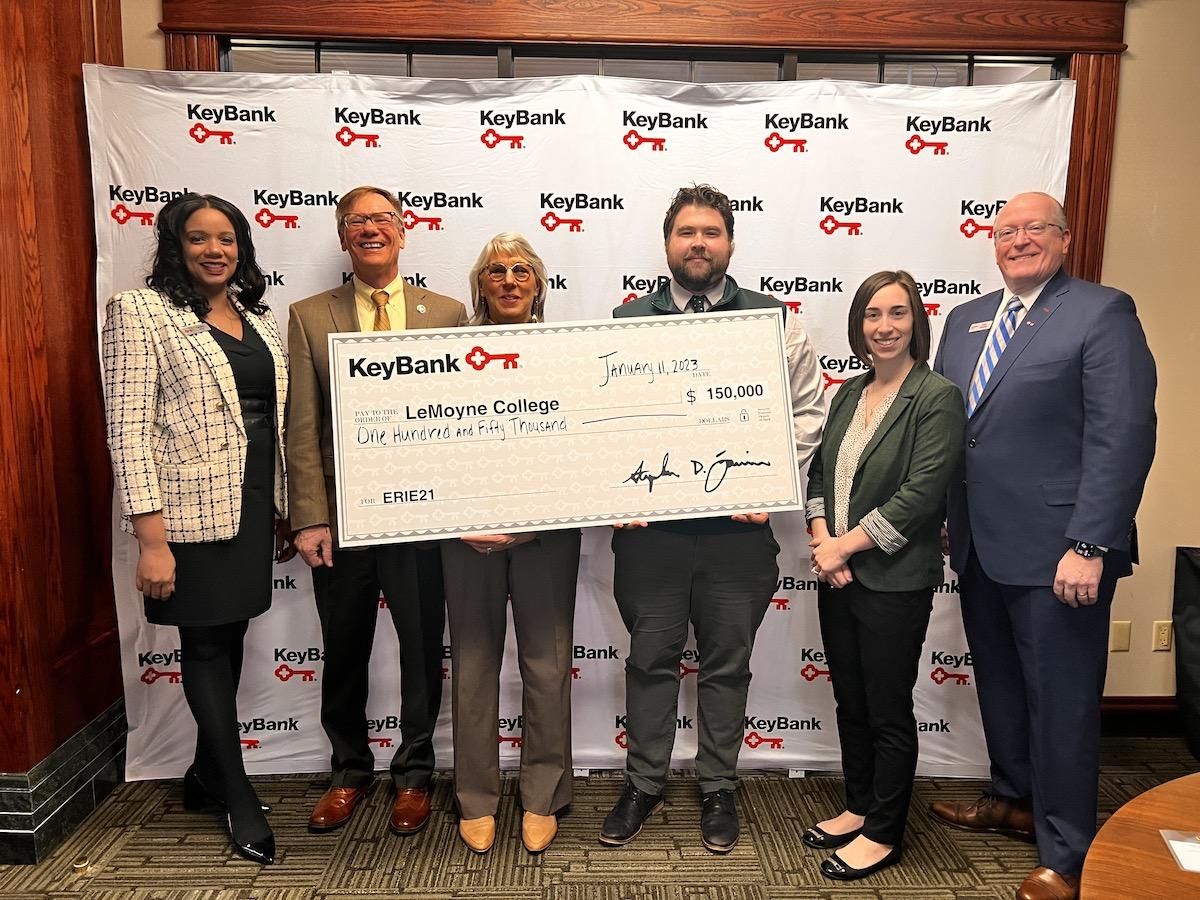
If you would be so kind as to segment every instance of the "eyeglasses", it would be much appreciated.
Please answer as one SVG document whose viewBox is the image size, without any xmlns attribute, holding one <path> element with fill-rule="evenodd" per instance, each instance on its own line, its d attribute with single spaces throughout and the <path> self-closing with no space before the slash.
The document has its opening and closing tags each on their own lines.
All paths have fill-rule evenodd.
<svg viewBox="0 0 1200 900">
<path fill-rule="evenodd" d="M 1024 231 L 1029 238 L 1036 238 L 1046 233 L 1047 229 L 1052 227 L 1064 230 L 1062 226 L 1055 223 L 1033 222 L 1025 226 L 1013 227 L 1007 227 L 995 230 L 994 239 L 997 244 L 1006 244 L 1012 242 L 1020 231 Z"/>
<path fill-rule="evenodd" d="M 494 263 L 484 270 L 485 274 L 494 282 L 500 282 L 504 280 L 507 274 L 511 271 L 513 280 L 519 283 L 526 282 L 534 271 L 527 266 L 519 263 L 509 267 L 499 263 Z"/>
<path fill-rule="evenodd" d="M 393 211 L 373 213 L 369 215 L 357 214 L 348 214 L 343 217 L 342 222 L 345 229 L 356 230 L 364 228 L 368 221 L 381 228 L 396 224 L 399 220 L 399 216 Z"/>
</svg>

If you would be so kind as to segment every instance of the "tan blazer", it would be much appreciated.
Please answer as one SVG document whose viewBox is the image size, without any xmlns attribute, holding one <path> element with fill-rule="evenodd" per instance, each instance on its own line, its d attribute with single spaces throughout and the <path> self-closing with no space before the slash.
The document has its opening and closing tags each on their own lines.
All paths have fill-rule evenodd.
<svg viewBox="0 0 1200 900">
<path fill-rule="evenodd" d="M 125 531 L 132 533 L 132 515 L 162 510 L 168 540 L 191 542 L 227 539 L 236 535 L 240 522 L 244 469 L 248 442 L 232 369 L 220 346 L 189 307 L 179 308 L 158 291 L 146 289 L 118 293 L 109 300 L 102 338 L 108 439 Z M 251 327 L 261 336 L 272 356 L 275 370 L 277 451 L 273 502 L 280 516 L 286 515 L 286 482 L 284 466 L 283 418 L 287 397 L 287 360 L 273 313 L 254 315 L 233 301 Z"/>
<path fill-rule="evenodd" d="M 328 524 L 337 543 L 334 466 L 327 337 L 331 333 L 356 332 L 360 330 L 355 304 L 353 283 L 295 302 L 290 308 L 288 334 L 290 361 L 291 393 L 287 416 L 290 525 L 295 530 L 314 525 Z M 406 284 L 405 291 L 407 329 L 455 327 L 467 324 L 466 309 L 460 301 Z"/>
</svg>

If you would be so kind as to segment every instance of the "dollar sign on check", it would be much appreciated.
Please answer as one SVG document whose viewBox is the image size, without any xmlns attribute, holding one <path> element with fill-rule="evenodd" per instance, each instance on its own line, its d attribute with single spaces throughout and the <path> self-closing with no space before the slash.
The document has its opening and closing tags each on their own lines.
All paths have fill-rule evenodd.
<svg viewBox="0 0 1200 900">
<path fill-rule="evenodd" d="M 690 405 L 696 403 L 695 391 L 689 389 L 687 392 L 687 399 Z"/>
</svg>

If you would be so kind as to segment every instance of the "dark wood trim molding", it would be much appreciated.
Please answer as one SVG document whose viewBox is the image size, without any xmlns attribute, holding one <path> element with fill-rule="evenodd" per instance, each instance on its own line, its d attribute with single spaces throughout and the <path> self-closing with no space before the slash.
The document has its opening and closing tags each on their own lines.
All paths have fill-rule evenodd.
<svg viewBox="0 0 1200 900">
<path fill-rule="evenodd" d="M 414 41 L 553 42 L 810 49 L 1006 52 L 1122 52 L 1125 0 L 968 0 L 956 4 L 937 0 L 821 0 L 603 0 L 312 0 L 303 4 L 285 0 L 164 0 L 162 29 L 166 34 L 207 33 L 230 36 L 345 38 Z"/>
<path fill-rule="evenodd" d="M 1104 714 L 1114 713 L 1173 713 L 1177 711 L 1178 707 L 1176 696 L 1125 696 L 1103 697 L 1101 707 Z"/>
<path fill-rule="evenodd" d="M 1066 193 L 1066 209 L 1073 236 L 1070 252 L 1070 271 L 1077 277 L 1098 282 L 1101 276 L 1114 136 L 1120 57 L 1112 54 L 1076 53 L 1071 56 L 1070 76 L 1077 84 L 1071 150 Z"/>
<path fill-rule="evenodd" d="M 218 38 L 215 33 L 168 33 L 166 35 L 166 65 L 169 70 L 180 71 L 218 71 L 220 66 Z"/>
<path fill-rule="evenodd" d="M 0 3 L 0 27 L 7 43 L 0 65 L 0 202 L 7 213 L 0 220 L 0 237 L 14 263 L 0 268 L 0 384 L 5 385 L 0 435 L 0 636 L 0 773 L 26 773 L 121 696 L 118 637 L 111 581 L 111 472 L 106 445 L 97 344 L 92 191 L 81 65 L 101 59 L 119 63 L 120 4 L 100 0 L 27 0 L 21 3 Z M 73 250 L 67 253 L 46 235 L 71 235 Z"/>
</svg>

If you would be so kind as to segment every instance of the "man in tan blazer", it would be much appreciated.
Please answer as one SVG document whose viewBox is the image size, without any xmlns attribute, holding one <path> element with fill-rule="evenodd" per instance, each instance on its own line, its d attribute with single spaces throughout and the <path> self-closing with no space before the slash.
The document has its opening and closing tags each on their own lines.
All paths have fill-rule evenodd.
<svg viewBox="0 0 1200 900">
<path fill-rule="evenodd" d="M 291 388 L 287 418 L 290 519 L 298 551 L 311 568 L 325 651 L 322 690 L 322 724 L 332 745 L 332 783 L 308 820 L 310 832 L 329 832 L 346 824 L 374 780 L 374 764 L 367 728 L 368 667 L 381 592 L 386 599 L 400 642 L 401 678 L 400 745 L 389 767 L 397 790 L 388 826 L 397 834 L 411 834 L 426 824 L 430 809 L 428 789 L 435 762 L 432 735 L 440 707 L 444 602 L 440 553 L 436 544 L 392 544 L 351 550 L 338 548 L 327 341 L 328 333 L 449 327 L 467 324 L 466 310 L 459 301 L 404 283 L 397 266 L 405 236 L 398 199 L 382 187 L 361 186 L 344 194 L 336 209 L 340 245 L 349 255 L 354 276 L 351 282 L 292 304 L 288 332 Z"/>
</svg>

